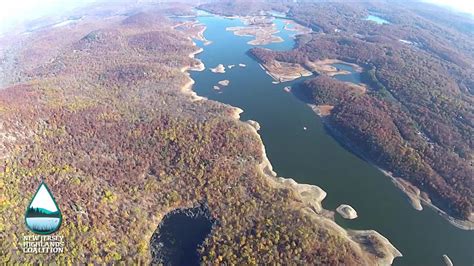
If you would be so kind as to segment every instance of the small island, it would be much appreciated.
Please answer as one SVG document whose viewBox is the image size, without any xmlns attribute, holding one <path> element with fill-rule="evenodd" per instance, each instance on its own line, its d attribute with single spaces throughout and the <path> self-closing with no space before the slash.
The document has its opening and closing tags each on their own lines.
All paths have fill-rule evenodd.
<svg viewBox="0 0 474 266">
<path fill-rule="evenodd" d="M 211 72 L 216 73 L 225 73 L 225 66 L 222 64 L 217 65 L 215 68 L 210 68 Z"/>
<path fill-rule="evenodd" d="M 230 83 L 230 81 L 228 80 L 222 80 L 218 82 L 219 85 L 224 86 L 228 86 Z"/>
<path fill-rule="evenodd" d="M 251 36 L 256 38 L 248 42 L 248 44 L 253 45 L 264 45 L 272 43 L 282 42 L 284 41 L 281 37 L 273 35 L 279 32 L 276 26 L 273 22 L 273 18 L 264 16 L 248 16 L 244 17 L 239 17 L 243 22 L 246 25 L 244 26 L 229 27 L 225 29 L 228 31 L 232 31 L 235 35 L 240 36 Z"/>
<path fill-rule="evenodd" d="M 348 219 L 354 219 L 358 217 L 357 212 L 349 205 L 345 204 L 341 204 L 336 210 L 343 218 Z"/>
</svg>

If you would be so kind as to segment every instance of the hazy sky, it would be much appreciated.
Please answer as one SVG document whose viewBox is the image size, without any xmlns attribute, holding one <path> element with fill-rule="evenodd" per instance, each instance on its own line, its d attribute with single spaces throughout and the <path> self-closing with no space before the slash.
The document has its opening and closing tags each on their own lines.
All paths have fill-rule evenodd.
<svg viewBox="0 0 474 266">
<path fill-rule="evenodd" d="M 83 4 L 87 3 L 94 2 L 93 0 L 30 0 L 3 0 L 1 4 L 0 13 L 0 21 L 15 19 L 16 20 L 27 18 L 33 18 L 59 10 L 63 10 L 72 9 Z"/>
<path fill-rule="evenodd" d="M 89 3 L 95 2 L 95 0 L 2 0 L 0 7 L 0 34 L 11 27 L 10 26 L 29 20 L 35 19 L 47 15 L 67 11 Z"/>
<path fill-rule="evenodd" d="M 447 6 L 462 12 L 469 13 L 474 15 L 474 1 L 470 0 L 425 0 L 425 2 L 433 3 L 442 6 Z"/>
<path fill-rule="evenodd" d="M 11 25 L 29 19 L 34 19 L 46 15 L 60 11 L 67 11 L 79 6 L 87 4 L 97 0 L 2 0 L 0 7 L 0 33 Z M 424 0 L 425 2 L 429 2 L 451 7 L 458 10 L 474 14 L 474 0 Z M 110 1 L 120 1 L 118 0 L 107 0 Z"/>
</svg>

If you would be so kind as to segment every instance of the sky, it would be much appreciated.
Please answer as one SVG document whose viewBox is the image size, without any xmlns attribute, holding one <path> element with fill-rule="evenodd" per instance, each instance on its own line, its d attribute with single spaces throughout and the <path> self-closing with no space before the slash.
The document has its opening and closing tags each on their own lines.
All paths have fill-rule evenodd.
<svg viewBox="0 0 474 266">
<path fill-rule="evenodd" d="M 3 0 L 1 4 L 0 13 L 0 21 L 14 19 L 34 18 L 51 12 L 72 9 L 83 4 L 94 2 L 94 0 Z"/>
<path fill-rule="evenodd" d="M 462 12 L 469 13 L 473 15 L 474 15 L 474 1 L 472 0 L 425 0 L 425 2 L 427 2 L 442 6 L 449 7 Z"/>
<path fill-rule="evenodd" d="M 30 20 L 51 14 L 71 10 L 82 5 L 86 5 L 97 0 L 2 0 L 0 7 L 0 33 L 4 32 L 13 25 L 17 24 L 26 20 Z M 438 5 L 450 7 L 454 9 L 474 15 L 474 0 L 424 0 L 422 1 L 433 3 Z M 108 0 L 111 1 L 120 1 L 118 0 Z"/>
<path fill-rule="evenodd" d="M 96 1 L 94 0 L 2 0 L 0 7 L 0 33 L 1 33 L 9 29 L 12 25 L 16 25 L 27 20 L 31 20 L 50 15 L 72 10 L 76 8 Z"/>
</svg>

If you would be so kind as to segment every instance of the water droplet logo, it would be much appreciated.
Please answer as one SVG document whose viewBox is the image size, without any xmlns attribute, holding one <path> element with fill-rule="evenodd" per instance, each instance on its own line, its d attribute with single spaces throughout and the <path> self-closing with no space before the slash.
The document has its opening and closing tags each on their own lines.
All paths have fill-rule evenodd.
<svg viewBox="0 0 474 266">
<path fill-rule="evenodd" d="M 44 234 L 42 235 L 50 234 L 56 232 L 59 228 L 61 224 L 62 220 L 62 216 L 58 206 L 56 203 L 54 198 L 46 184 L 43 182 L 41 182 L 26 211 L 25 216 L 25 223 L 29 230 L 37 234 Z"/>
</svg>

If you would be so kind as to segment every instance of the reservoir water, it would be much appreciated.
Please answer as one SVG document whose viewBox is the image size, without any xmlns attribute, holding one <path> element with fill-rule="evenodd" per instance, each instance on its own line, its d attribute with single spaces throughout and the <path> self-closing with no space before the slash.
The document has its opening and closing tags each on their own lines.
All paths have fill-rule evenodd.
<svg viewBox="0 0 474 266">
<path fill-rule="evenodd" d="M 375 15 L 367 15 L 369 16 L 365 19 L 371 21 L 372 21 L 378 24 L 390 24 L 390 22 L 382 18 Z"/>
<path fill-rule="evenodd" d="M 447 254 L 455 265 L 474 265 L 474 232 L 456 228 L 427 206 L 420 212 L 413 209 L 403 193 L 393 185 L 391 181 L 376 168 L 345 149 L 328 134 L 321 121 L 307 105 L 292 94 L 284 91 L 283 87 L 295 85 L 305 79 L 300 79 L 279 84 L 272 84 L 272 80 L 246 52 L 253 47 L 246 43 L 253 38 L 236 36 L 232 32 L 226 31 L 226 27 L 243 25 L 240 20 L 224 18 L 216 16 L 201 16 L 197 19 L 208 27 L 203 35 L 213 43 L 205 46 L 202 42 L 195 42 L 205 50 L 196 56 L 206 65 L 206 71 L 190 73 L 195 82 L 193 89 L 200 95 L 221 102 L 242 108 L 244 112 L 241 116 L 241 120 L 255 120 L 261 124 L 260 132 L 269 158 L 279 176 L 294 178 L 298 182 L 318 185 L 329 194 L 322 203 L 326 209 L 334 210 L 341 204 L 346 203 L 354 207 L 360 217 L 353 220 L 345 220 L 336 214 L 336 222 L 345 228 L 356 229 L 374 229 L 389 239 L 405 256 L 394 261 L 394 265 L 444 265 L 442 255 Z M 293 48 L 294 42 L 291 37 L 294 33 L 283 29 L 284 21 L 277 19 L 276 24 L 281 31 L 279 35 L 286 41 L 263 46 L 271 49 L 288 50 Z M 219 64 L 229 65 L 243 63 L 246 67 L 235 67 L 222 74 L 213 73 L 208 69 Z M 219 80 L 229 79 L 230 85 L 217 91 L 212 88 Z"/>
<path fill-rule="evenodd" d="M 185 209 L 178 209 L 167 214 L 163 219 L 158 228 L 151 238 L 150 243 L 153 265 L 183 265 L 188 266 L 199 265 L 200 260 L 198 250 L 200 246 L 211 231 L 214 221 L 210 216 L 207 207 L 200 206 L 195 208 Z"/>
<path fill-rule="evenodd" d="M 353 67 L 349 65 L 338 63 L 331 65 L 335 67 L 339 70 L 344 70 L 350 72 L 350 74 L 342 74 L 336 75 L 333 77 L 341 81 L 349 82 L 358 84 L 361 83 L 361 74 L 355 71 Z"/>
<path fill-rule="evenodd" d="M 61 218 L 49 217 L 33 217 L 31 218 L 26 218 L 26 223 L 28 227 L 36 231 L 37 232 L 49 232 L 53 231 L 59 227 Z"/>
</svg>

